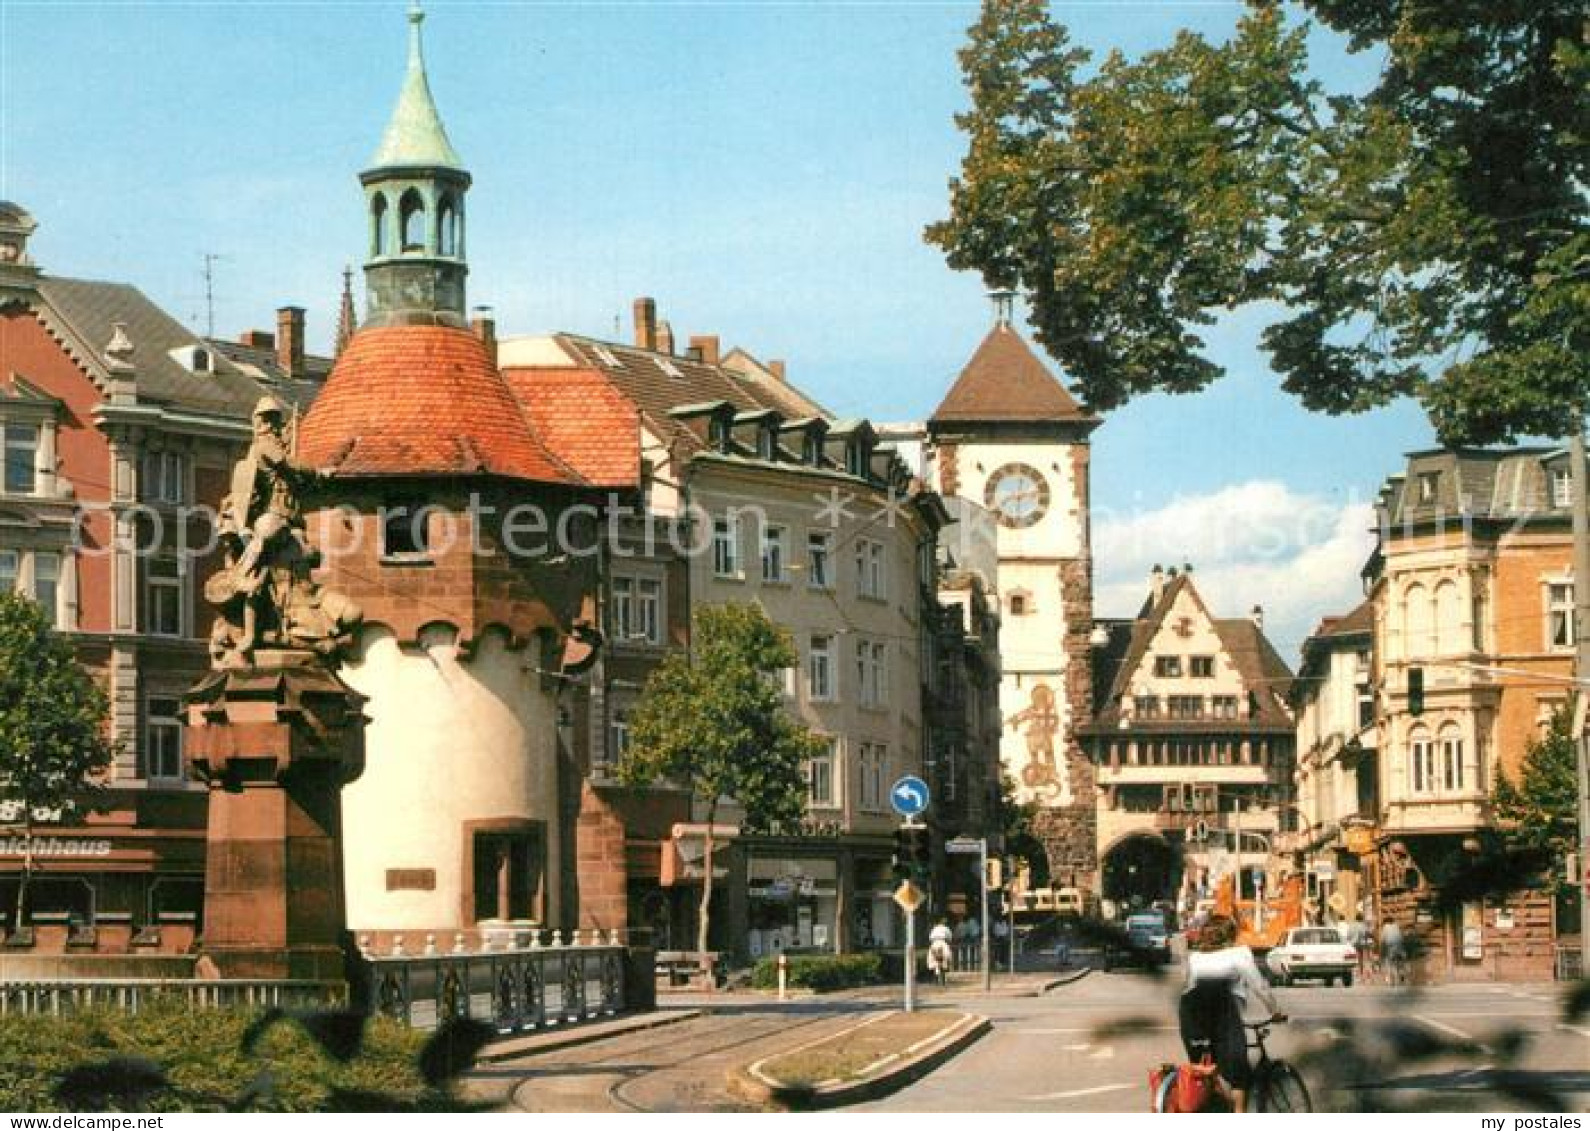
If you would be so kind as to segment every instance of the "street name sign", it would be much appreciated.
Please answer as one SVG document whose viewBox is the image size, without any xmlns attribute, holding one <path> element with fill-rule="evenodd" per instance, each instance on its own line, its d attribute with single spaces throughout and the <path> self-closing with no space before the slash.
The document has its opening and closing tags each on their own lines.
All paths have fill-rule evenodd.
<svg viewBox="0 0 1590 1131">
<path fill-rule="evenodd" d="M 967 837 L 957 837 L 945 842 L 944 850 L 947 854 L 956 855 L 964 854 L 969 855 L 981 855 L 983 848 L 983 842 L 978 839 Z"/>
<path fill-rule="evenodd" d="M 930 791 L 926 782 L 919 777 L 908 775 L 895 782 L 890 791 L 890 801 L 893 808 L 899 815 L 909 820 L 925 811 L 928 806 L 930 798 Z"/>
</svg>

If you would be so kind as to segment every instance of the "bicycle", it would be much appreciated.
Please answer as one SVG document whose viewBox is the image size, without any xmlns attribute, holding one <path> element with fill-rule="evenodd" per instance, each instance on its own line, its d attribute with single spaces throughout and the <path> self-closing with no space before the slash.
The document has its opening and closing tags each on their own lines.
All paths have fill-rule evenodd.
<svg viewBox="0 0 1590 1131">
<path fill-rule="evenodd" d="M 1243 1026 L 1253 1034 L 1246 1047 L 1258 1053 L 1249 1087 L 1249 1110 L 1256 1113 L 1307 1113 L 1313 1111 L 1311 1098 L 1300 1073 L 1289 1062 L 1270 1057 L 1264 1040 L 1274 1023 L 1284 1017 L 1272 1017 L 1259 1022 L 1245 1022 Z M 1197 1064 L 1166 1065 L 1156 1074 L 1150 1074 L 1153 1088 L 1152 1107 L 1153 1113 L 1168 1113 L 1182 1110 L 1176 1103 L 1178 1077 L 1184 1072 L 1195 1072 L 1198 1077 L 1213 1078 L 1213 1058 L 1207 1047 L 1201 1047 Z M 1190 1089 L 1204 1095 L 1203 1104 L 1191 1110 L 1201 1112 L 1230 1111 L 1230 1098 L 1225 1083 L 1221 1080 L 1216 1087 Z M 1218 1106 L 1211 1106 L 1210 1100 L 1217 1101 Z"/>
</svg>

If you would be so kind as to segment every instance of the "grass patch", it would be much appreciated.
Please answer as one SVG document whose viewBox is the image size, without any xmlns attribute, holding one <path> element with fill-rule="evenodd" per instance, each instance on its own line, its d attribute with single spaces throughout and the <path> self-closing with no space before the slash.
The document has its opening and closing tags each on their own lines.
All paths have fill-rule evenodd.
<svg viewBox="0 0 1590 1131">
<path fill-rule="evenodd" d="M 960 1012 L 918 1011 L 912 1013 L 896 1012 L 862 1027 L 837 1034 L 817 1044 L 773 1057 L 758 1066 L 762 1074 L 781 1085 L 799 1088 L 810 1088 L 832 1081 L 849 1081 L 891 1054 L 904 1055 L 908 1048 L 947 1029 L 966 1016 Z"/>
<path fill-rule="evenodd" d="M 353 1110 L 455 1110 L 461 1105 L 448 1091 L 428 1085 L 418 1071 L 418 1056 L 428 1037 L 383 1017 L 369 1021 L 357 1053 L 344 1061 L 333 1058 L 297 1022 L 272 1025 L 251 1051 L 244 1051 L 244 1036 L 261 1013 L 247 1010 L 191 1010 L 174 999 L 133 1014 L 110 1010 L 92 1010 L 73 1015 L 8 1017 L 0 1027 L 0 1111 L 81 1111 L 87 1107 L 152 1111 L 218 1111 L 230 1109 L 285 1112 Z M 67 1103 L 56 1091 L 70 1072 L 79 1086 Z M 145 1086 L 163 1077 L 166 1086 Z"/>
</svg>

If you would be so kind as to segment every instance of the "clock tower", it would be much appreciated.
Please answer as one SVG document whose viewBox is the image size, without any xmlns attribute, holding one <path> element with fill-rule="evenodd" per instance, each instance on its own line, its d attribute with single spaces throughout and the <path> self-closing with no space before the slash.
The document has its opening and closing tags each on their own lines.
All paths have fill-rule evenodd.
<svg viewBox="0 0 1590 1131">
<path fill-rule="evenodd" d="M 1089 436 L 1102 421 L 1079 404 L 1011 325 L 1011 295 L 995 294 L 996 321 L 926 426 L 939 491 L 986 507 L 997 520 L 997 583 L 1001 606 L 1001 761 L 1021 800 L 1036 803 L 1054 884 L 1093 887 L 1096 862 L 1094 772 L 1075 734 L 1091 713 L 1092 564 L 1089 537 Z"/>
</svg>

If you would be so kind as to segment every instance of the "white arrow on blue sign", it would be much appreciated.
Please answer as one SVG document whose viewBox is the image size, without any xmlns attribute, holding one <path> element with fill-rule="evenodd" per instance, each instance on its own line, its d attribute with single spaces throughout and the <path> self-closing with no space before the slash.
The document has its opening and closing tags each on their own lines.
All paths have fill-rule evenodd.
<svg viewBox="0 0 1590 1131">
<path fill-rule="evenodd" d="M 890 799 L 893 809 L 903 817 L 910 818 L 920 814 L 929 806 L 930 791 L 926 782 L 915 776 L 905 776 L 895 782 L 890 791 Z"/>
</svg>

